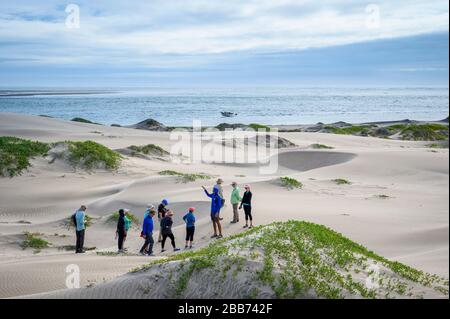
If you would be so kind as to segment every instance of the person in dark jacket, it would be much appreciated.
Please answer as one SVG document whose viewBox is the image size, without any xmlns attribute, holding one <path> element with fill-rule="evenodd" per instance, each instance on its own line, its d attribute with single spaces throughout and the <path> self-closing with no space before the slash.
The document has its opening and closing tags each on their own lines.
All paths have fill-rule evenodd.
<svg viewBox="0 0 450 319">
<path fill-rule="evenodd" d="M 118 239 L 118 253 L 122 253 L 124 252 L 123 247 L 124 240 L 126 236 L 125 219 L 125 214 L 124 209 L 120 209 L 119 212 L 119 217 L 117 225 L 116 234 L 116 239 Z"/>
<path fill-rule="evenodd" d="M 186 224 L 186 240 L 185 249 L 189 248 L 191 249 L 193 248 L 193 244 L 195 229 L 195 225 L 196 219 L 194 214 L 195 208 L 191 207 L 188 212 L 183 218 Z"/>
<path fill-rule="evenodd" d="M 158 242 L 162 242 L 162 237 L 161 224 L 162 220 L 165 216 L 168 210 L 167 208 L 168 202 L 169 201 L 165 199 L 164 198 L 158 207 L 158 220 L 160 224 L 160 231 L 158 239 Z"/>
<path fill-rule="evenodd" d="M 147 254 L 145 253 L 146 251 L 149 256 L 153 256 L 153 247 L 154 243 L 153 236 L 154 225 L 153 218 L 155 215 L 155 210 L 151 209 L 147 215 L 146 216 L 143 223 L 142 236 L 145 240 L 145 242 L 140 251 L 141 256 Z"/>
<path fill-rule="evenodd" d="M 172 230 L 173 220 L 172 218 L 174 214 L 171 210 L 168 210 L 164 218 L 162 219 L 161 224 L 162 241 L 161 248 L 162 248 L 161 252 L 165 252 L 164 246 L 167 239 L 167 238 L 171 238 L 171 243 L 174 250 L 174 251 L 178 251 L 181 249 L 177 248 L 176 249 L 175 239 Z"/>
<path fill-rule="evenodd" d="M 220 221 L 220 210 L 222 206 L 223 201 L 219 194 L 219 189 L 216 187 L 213 188 L 213 193 L 211 194 L 208 192 L 204 186 L 202 186 L 203 189 L 206 195 L 211 198 L 211 219 L 213 224 L 214 234 L 211 238 L 222 238 L 222 229 Z M 219 234 L 216 233 L 219 232 Z"/>
<path fill-rule="evenodd" d="M 251 204 L 252 198 L 252 192 L 250 191 L 250 187 L 249 185 L 245 185 L 245 190 L 239 209 L 245 208 L 244 209 L 246 224 L 243 228 L 251 228 L 253 227 L 252 208 L 252 202 Z M 250 220 L 250 224 L 249 226 L 249 222 Z"/>
</svg>

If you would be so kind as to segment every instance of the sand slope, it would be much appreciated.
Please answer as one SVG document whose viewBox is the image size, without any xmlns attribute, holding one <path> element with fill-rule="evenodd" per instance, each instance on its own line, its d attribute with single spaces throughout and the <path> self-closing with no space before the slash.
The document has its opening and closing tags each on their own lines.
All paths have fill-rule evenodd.
<svg viewBox="0 0 450 319">
<path fill-rule="evenodd" d="M 198 223 L 197 248 L 209 244 L 210 226 L 208 215 L 209 200 L 200 189 L 201 184 L 212 188 L 215 180 L 181 183 L 174 177 L 158 176 L 159 171 L 169 169 L 185 172 L 205 172 L 225 180 L 224 190 L 228 200 L 231 190 L 230 183 L 234 180 L 241 184 L 250 183 L 254 194 L 254 209 L 255 223 L 259 225 L 291 219 L 313 221 L 330 227 L 384 256 L 432 273 L 448 276 L 449 160 L 447 149 L 431 151 L 424 142 L 395 141 L 372 138 L 313 133 L 285 133 L 280 135 L 297 144 L 297 148 L 284 151 L 280 157 L 280 170 L 273 176 L 260 175 L 254 166 L 206 164 L 175 164 L 168 161 L 127 158 L 117 173 L 97 172 L 93 174 L 58 165 L 50 165 L 43 159 L 34 159 L 32 169 L 15 179 L 0 178 L 0 281 L 9 283 L 0 287 L 0 297 L 11 297 L 45 292 L 65 288 L 63 265 L 79 262 L 84 266 L 86 276 L 84 281 L 110 279 L 148 261 L 145 257 L 113 257 L 99 256 L 93 253 L 81 257 L 53 248 L 34 254 L 32 250 L 22 250 L 19 245 L 22 231 L 40 232 L 55 246 L 74 244 L 74 234 L 62 226 L 61 222 L 83 203 L 89 206 L 88 214 L 94 217 L 94 225 L 87 231 L 86 246 L 96 246 L 98 251 L 113 251 L 117 248 L 114 239 L 114 226 L 106 222 L 107 216 L 120 207 L 130 208 L 140 219 L 147 203 L 157 203 L 164 198 L 168 198 L 175 213 L 175 235 L 182 246 L 184 233 L 181 217 L 188 206 L 195 205 L 198 209 Z M 114 149 L 125 148 L 131 145 L 157 144 L 168 150 L 173 143 L 168 133 L 99 126 L 39 117 L 0 113 L 0 135 L 9 135 L 48 142 L 67 140 L 93 140 Z M 286 175 L 297 178 L 304 184 L 304 189 L 289 191 L 279 185 L 278 178 Z M 228 204 L 223 212 L 225 235 L 242 232 L 242 225 L 230 225 L 231 208 Z M 142 243 L 137 229 L 130 234 L 127 244 L 130 252 L 136 252 Z M 310 150 L 310 144 L 319 143 L 333 146 L 334 150 Z M 333 180 L 337 178 L 346 178 L 352 185 L 337 185 Z M 383 200 L 379 195 L 389 196 Z M 63 238 L 55 233 L 68 236 Z"/>
</svg>

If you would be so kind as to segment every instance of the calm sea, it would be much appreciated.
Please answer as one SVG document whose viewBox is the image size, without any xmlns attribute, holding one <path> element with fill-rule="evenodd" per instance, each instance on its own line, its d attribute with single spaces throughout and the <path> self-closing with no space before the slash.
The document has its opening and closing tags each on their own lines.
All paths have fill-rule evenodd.
<svg viewBox="0 0 450 319">
<path fill-rule="evenodd" d="M 447 117 L 449 112 L 449 88 L 419 88 L 249 88 L 193 89 L 182 88 L 119 89 L 98 91 L 51 89 L 30 90 L 18 89 L 12 90 L 0 89 L 0 112 L 11 112 L 38 115 L 46 115 L 66 119 L 81 117 L 104 124 L 113 124 L 130 125 L 150 117 L 170 126 L 191 126 L 193 118 L 201 120 L 203 125 L 214 125 L 224 122 L 234 123 L 289 124 L 310 124 L 320 122 L 328 123 L 343 121 L 356 123 L 361 122 L 400 120 L 404 119 L 425 120 L 440 120 Z M 223 118 L 220 111 L 238 113 L 235 118 Z M 44 93 L 53 95 L 35 95 Z"/>
</svg>

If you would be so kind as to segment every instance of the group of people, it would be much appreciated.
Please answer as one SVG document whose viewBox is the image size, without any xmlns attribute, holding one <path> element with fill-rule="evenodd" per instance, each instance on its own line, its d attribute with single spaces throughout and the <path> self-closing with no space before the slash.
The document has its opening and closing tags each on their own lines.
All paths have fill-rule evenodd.
<svg viewBox="0 0 450 319">
<path fill-rule="evenodd" d="M 169 202 L 165 199 L 161 201 L 156 210 L 154 205 L 149 204 L 144 214 L 141 236 L 144 240 L 144 243 L 140 250 L 140 254 L 145 255 L 153 256 L 154 241 L 153 234 L 155 227 L 153 222 L 156 215 L 159 222 L 159 233 L 158 242 L 161 243 L 161 252 L 165 252 L 165 245 L 168 238 L 174 251 L 181 250 L 176 246 L 175 237 L 172 230 L 174 212 L 168 208 Z M 245 185 L 245 190 L 242 197 L 237 183 L 233 182 L 231 185 L 233 189 L 231 195 L 230 200 L 233 210 L 233 219 L 230 223 L 234 224 L 239 222 L 239 209 L 244 209 L 245 219 L 245 223 L 244 228 L 253 228 L 252 205 L 252 193 L 249 185 Z M 211 238 L 223 238 L 221 221 L 224 219 L 221 216 L 221 211 L 225 205 L 225 201 L 222 187 L 223 179 L 218 179 L 211 193 L 203 186 L 202 187 L 205 193 L 211 200 L 211 204 L 210 215 L 214 232 Z M 120 209 L 119 214 L 116 231 L 116 238 L 118 241 L 118 252 L 123 253 L 127 250 L 124 247 L 128 232 L 132 224 L 132 220 L 127 209 Z M 85 215 L 87 207 L 83 205 L 71 216 L 76 227 L 76 253 L 84 253 L 85 221 Z M 196 218 L 195 213 L 195 207 L 190 207 L 186 213 L 182 218 L 186 225 L 185 249 L 189 249 L 193 248 Z"/>
</svg>

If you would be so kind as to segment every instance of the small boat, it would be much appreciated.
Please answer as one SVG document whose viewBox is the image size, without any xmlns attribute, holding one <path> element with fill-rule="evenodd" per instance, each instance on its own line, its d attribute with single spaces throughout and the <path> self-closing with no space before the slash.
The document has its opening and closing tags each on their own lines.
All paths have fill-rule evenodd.
<svg viewBox="0 0 450 319">
<path fill-rule="evenodd" d="M 238 115 L 237 113 L 229 112 L 221 112 L 222 116 L 225 117 L 233 117 Z"/>
</svg>

